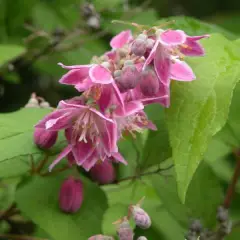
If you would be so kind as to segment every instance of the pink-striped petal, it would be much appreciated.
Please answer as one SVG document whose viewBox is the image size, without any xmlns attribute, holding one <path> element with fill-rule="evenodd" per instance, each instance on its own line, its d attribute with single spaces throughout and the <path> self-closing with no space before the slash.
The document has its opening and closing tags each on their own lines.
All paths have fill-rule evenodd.
<svg viewBox="0 0 240 240">
<path fill-rule="evenodd" d="M 51 171 L 56 164 L 58 163 L 71 152 L 72 148 L 71 144 L 70 146 L 69 144 L 58 156 L 49 167 L 49 168 L 50 173 Z"/>
<path fill-rule="evenodd" d="M 211 36 L 207 34 L 203 35 L 197 36 L 187 36 L 187 40 L 193 41 L 197 41 L 203 39 L 204 38 L 208 38 Z"/>
<path fill-rule="evenodd" d="M 132 40 L 132 38 L 133 38 L 130 30 L 125 30 L 127 31 L 123 31 L 119 33 L 119 34 L 112 38 L 111 42 L 110 40 L 110 45 L 111 47 L 116 49 L 117 48 L 121 48 L 126 44 Z"/>
<path fill-rule="evenodd" d="M 132 102 L 125 103 L 125 107 L 124 110 L 120 107 L 117 108 L 114 112 L 114 114 L 118 117 L 125 117 L 133 114 L 138 112 L 143 109 L 144 109 L 144 105 L 139 101 L 130 101 Z"/>
<path fill-rule="evenodd" d="M 112 152 L 112 157 L 117 161 L 122 163 L 126 165 L 129 164 L 127 162 L 122 155 L 118 152 L 114 152 L 113 154 Z"/>
<path fill-rule="evenodd" d="M 167 30 L 162 33 L 161 34 L 159 40 L 161 44 L 169 46 L 174 46 L 182 44 L 186 41 L 186 37 L 187 37 L 183 30 Z"/>
<path fill-rule="evenodd" d="M 165 47 L 160 44 L 159 44 L 156 50 L 154 61 L 154 67 L 158 77 L 160 81 L 161 82 L 165 85 L 168 86 L 170 82 L 170 76 L 171 62 L 169 54 L 166 51 Z"/>
<path fill-rule="evenodd" d="M 158 48 L 159 42 L 157 41 L 155 41 L 155 43 L 152 49 L 144 63 L 143 68 L 142 67 L 143 71 L 153 60 L 155 56 L 157 48 Z"/>
<path fill-rule="evenodd" d="M 69 66 L 65 65 L 62 63 L 58 63 L 58 65 L 65 69 L 71 70 L 76 69 L 82 69 L 86 68 L 87 69 L 91 69 L 89 68 L 93 65 L 92 64 L 86 65 L 73 65 Z"/>
<path fill-rule="evenodd" d="M 111 72 L 106 68 L 101 65 L 96 65 L 92 67 L 89 72 L 89 76 L 92 81 L 92 82 L 102 84 L 108 84 L 113 82 L 113 80 Z"/>
<path fill-rule="evenodd" d="M 91 142 L 92 141 L 89 141 L 86 143 L 82 141 L 78 142 L 73 146 L 72 151 L 74 157 L 76 161 L 77 165 L 82 165 L 83 162 L 92 154 L 95 149 Z"/>
<path fill-rule="evenodd" d="M 184 44 L 180 49 L 183 54 L 187 56 L 203 56 L 205 53 L 204 48 L 199 43 L 195 41 L 191 41 L 187 39 L 187 40 Z"/>
<path fill-rule="evenodd" d="M 117 101 L 120 105 L 123 109 L 124 107 L 124 103 L 122 95 L 119 90 L 119 89 L 115 83 L 114 81 L 111 85 L 113 89 L 113 91 L 115 94 L 114 95 Z"/>
<path fill-rule="evenodd" d="M 178 81 L 191 81 L 196 79 L 196 77 L 191 68 L 186 62 L 178 60 L 177 61 L 176 59 L 174 64 L 172 64 L 171 71 L 171 78 Z"/>
<path fill-rule="evenodd" d="M 69 102 L 62 100 L 61 100 L 58 105 L 60 107 L 66 109 L 70 109 L 68 108 L 72 109 L 76 109 L 80 110 L 89 109 L 89 106 L 78 104 L 79 103 L 72 101 L 74 102 Z"/>
<path fill-rule="evenodd" d="M 83 81 L 88 77 L 89 69 L 90 68 L 85 68 L 81 69 L 78 69 L 70 70 L 67 74 L 63 75 L 63 77 L 58 81 L 62 84 L 71 85 L 77 85 L 77 84 L 82 82 Z"/>
<path fill-rule="evenodd" d="M 87 90 L 94 85 L 93 84 L 93 83 L 89 77 L 88 77 L 83 80 L 83 81 L 76 84 L 75 87 L 79 92 L 82 92 Z"/>
<path fill-rule="evenodd" d="M 83 162 L 82 167 L 86 170 L 84 171 L 88 171 L 99 161 L 99 157 L 96 151 L 95 151 Z"/>
</svg>

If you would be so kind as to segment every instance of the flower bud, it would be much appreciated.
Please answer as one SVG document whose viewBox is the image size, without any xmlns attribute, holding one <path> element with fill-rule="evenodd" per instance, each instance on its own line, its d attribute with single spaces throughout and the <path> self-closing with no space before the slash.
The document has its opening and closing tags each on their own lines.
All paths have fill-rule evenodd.
<svg viewBox="0 0 240 240">
<path fill-rule="evenodd" d="M 58 134 L 58 133 L 54 131 L 50 131 L 40 128 L 35 128 L 34 135 L 34 143 L 40 148 L 44 149 L 48 149 L 52 147 L 56 142 Z"/>
<path fill-rule="evenodd" d="M 130 207 L 134 220 L 137 226 L 143 229 L 148 229 L 151 225 L 151 220 L 149 216 L 143 209 L 136 205 L 134 205 Z"/>
<path fill-rule="evenodd" d="M 133 240 L 134 233 L 133 232 L 132 228 L 131 228 L 128 220 L 124 218 L 122 222 L 119 226 L 117 230 L 117 234 L 119 238 L 119 240 Z"/>
<path fill-rule="evenodd" d="M 148 36 L 145 34 L 140 34 L 136 37 L 138 38 L 136 39 L 147 40 Z"/>
<path fill-rule="evenodd" d="M 140 79 L 140 88 L 143 95 L 148 96 L 152 96 L 156 94 L 159 90 L 159 81 L 154 71 L 150 69 L 146 69 L 146 70 L 142 72 Z"/>
<path fill-rule="evenodd" d="M 89 238 L 88 240 L 114 240 L 114 238 L 110 236 L 107 236 L 99 234 L 100 235 L 96 235 Z"/>
<path fill-rule="evenodd" d="M 70 167 L 76 163 L 75 159 L 72 152 L 70 152 L 66 157 L 68 161 L 68 163 Z"/>
<path fill-rule="evenodd" d="M 148 40 L 147 38 L 147 44 L 146 42 L 147 49 L 152 49 L 154 45 L 155 41 L 153 39 L 149 38 Z"/>
<path fill-rule="evenodd" d="M 109 184 L 113 182 L 116 178 L 116 174 L 115 169 L 110 161 L 104 160 L 106 161 L 97 164 L 92 168 L 91 168 L 90 172 L 89 172 L 92 179 L 100 184 Z"/>
<path fill-rule="evenodd" d="M 220 222 L 225 222 L 227 221 L 229 217 L 228 210 L 221 206 L 218 208 L 217 215 L 217 220 Z"/>
<path fill-rule="evenodd" d="M 76 179 L 72 178 L 74 177 L 70 177 L 64 181 L 60 189 L 59 198 L 59 205 L 61 210 L 67 213 L 73 213 L 77 212 L 80 208 L 82 204 L 83 200 L 83 185 L 81 181 L 82 180 Z"/>
<path fill-rule="evenodd" d="M 146 240 L 148 239 L 144 236 L 140 236 L 137 240 Z"/>
<path fill-rule="evenodd" d="M 121 76 L 116 78 L 115 79 L 116 82 L 118 87 L 119 87 L 120 92 L 124 92 L 130 89 L 131 89 L 135 88 L 139 80 L 139 73 L 137 69 L 134 65 L 127 65 L 129 66 L 124 66 L 122 70 Z"/>
<path fill-rule="evenodd" d="M 193 220 L 190 226 L 190 230 L 197 232 L 201 232 L 202 230 L 202 225 L 200 221 L 196 219 L 197 220 Z"/>
<path fill-rule="evenodd" d="M 146 42 L 147 44 L 146 40 L 138 39 L 136 39 L 133 43 L 131 47 L 131 50 L 134 55 L 135 53 L 135 55 L 140 57 L 144 55 L 147 49 L 147 45 Z"/>
</svg>

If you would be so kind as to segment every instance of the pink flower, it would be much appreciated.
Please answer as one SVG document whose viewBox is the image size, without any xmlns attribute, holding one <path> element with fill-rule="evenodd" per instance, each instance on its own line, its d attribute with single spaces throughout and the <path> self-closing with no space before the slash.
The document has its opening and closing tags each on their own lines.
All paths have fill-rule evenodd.
<svg viewBox="0 0 240 240">
<path fill-rule="evenodd" d="M 63 129 L 67 129 L 67 137 L 69 144 L 52 164 L 50 170 L 63 158 L 72 152 L 77 164 L 86 166 L 87 170 L 88 170 L 100 159 L 104 160 L 108 155 L 110 157 L 113 153 L 118 151 L 117 144 L 117 128 L 116 124 L 112 119 L 108 118 L 94 108 L 90 106 L 64 102 L 66 101 L 61 101 L 57 110 L 48 115 L 35 126 L 38 128 L 42 128 L 51 131 L 58 131 Z M 92 164 L 85 164 L 90 162 Z"/>
<path fill-rule="evenodd" d="M 130 30 L 126 30 L 121 32 L 115 36 L 114 36 L 110 42 L 111 47 L 115 49 L 120 48 L 121 48 L 126 44 L 130 42 L 133 38 L 133 37 Z"/>
<path fill-rule="evenodd" d="M 59 194 L 59 205 L 62 211 L 66 212 L 67 213 L 73 213 L 77 212 L 80 208 L 82 204 L 83 200 L 83 185 L 82 181 L 78 179 L 74 179 L 73 177 L 69 177 L 69 178 L 65 180 L 61 186 L 61 188 Z"/>
</svg>

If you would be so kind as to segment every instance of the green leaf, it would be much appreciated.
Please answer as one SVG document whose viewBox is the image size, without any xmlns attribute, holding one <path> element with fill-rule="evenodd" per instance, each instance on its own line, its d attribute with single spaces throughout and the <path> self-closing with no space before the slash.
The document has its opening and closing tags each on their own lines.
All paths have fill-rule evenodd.
<svg viewBox="0 0 240 240">
<path fill-rule="evenodd" d="M 37 148 L 33 142 L 33 135 L 34 125 L 51 110 L 47 109 L 25 108 L 16 112 L 5 114 L 0 114 L 0 149 L 1 153 L 0 158 L 0 177 L 5 177 L 16 176 L 25 172 L 30 169 L 30 163 L 29 154 L 37 154 L 35 160 L 41 155 L 41 151 Z"/>
<path fill-rule="evenodd" d="M 107 208 L 107 200 L 104 193 L 97 185 L 82 177 L 81 178 L 84 184 L 84 201 L 79 211 L 75 214 L 66 214 L 60 211 L 58 204 L 58 195 L 61 184 L 65 178 L 67 174 L 62 174 L 56 176 L 43 178 L 41 177 L 36 177 L 18 189 L 16 199 L 19 209 L 28 217 L 48 234 L 52 239 L 61 240 L 72 239 L 70 240 L 88 239 L 90 236 L 101 233 L 101 224 L 103 215 Z"/>
<path fill-rule="evenodd" d="M 6 44 L 1 44 L 0 47 L 0 66 L 6 63 L 11 60 L 12 60 L 18 57 L 25 52 L 26 49 L 22 46 Z"/>
<path fill-rule="evenodd" d="M 220 183 L 218 179 L 210 167 L 205 162 L 201 162 L 200 166 L 195 173 L 188 189 L 186 197 L 186 206 L 191 209 L 191 213 L 192 217 L 200 219 L 204 226 L 210 228 L 215 226 L 216 222 L 216 212 L 218 207 L 223 201 L 223 190 Z"/>
<path fill-rule="evenodd" d="M 202 41 L 206 51 L 206 56 L 202 58 L 197 58 L 190 61 L 189 62 L 197 77 L 196 81 L 189 83 L 173 82 L 171 89 L 171 107 L 166 111 L 167 117 L 167 121 L 171 146 L 173 151 L 173 159 L 175 163 L 175 168 L 177 175 L 178 190 L 182 202 L 184 202 L 187 189 L 194 173 L 203 157 L 203 155 L 212 136 L 218 132 L 222 128 L 226 121 L 232 96 L 233 89 L 240 78 L 240 62 L 237 53 L 237 46 L 222 36 L 214 33 L 210 38 Z"/>
<path fill-rule="evenodd" d="M 169 143 L 169 139 L 167 126 L 165 120 L 164 112 L 162 108 L 161 109 L 159 105 L 153 104 L 154 105 L 147 106 L 146 111 L 147 114 L 149 119 L 153 121 L 153 122 L 157 127 L 157 131 L 149 131 L 146 142 L 144 147 L 142 160 L 141 161 L 141 168 L 146 168 L 160 163 L 171 157 L 171 147 Z"/>
</svg>

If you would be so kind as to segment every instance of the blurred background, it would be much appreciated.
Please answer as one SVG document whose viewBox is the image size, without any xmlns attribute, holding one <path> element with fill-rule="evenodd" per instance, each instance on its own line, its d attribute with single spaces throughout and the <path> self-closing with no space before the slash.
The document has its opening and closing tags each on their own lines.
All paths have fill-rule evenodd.
<svg viewBox="0 0 240 240">
<path fill-rule="evenodd" d="M 115 19 L 152 25 L 163 18 L 171 16 L 179 16 L 183 15 L 200 19 L 209 23 L 213 23 L 220 27 L 231 38 L 237 38 L 240 33 L 240 0 L 153 0 L 149 1 L 141 0 L 94 0 L 90 1 L 76 0 L 0 0 L 0 112 L 11 112 L 23 107 L 28 101 L 32 92 L 36 92 L 40 96 L 44 97 L 51 105 L 55 106 L 59 100 L 78 94 L 73 88 L 58 84 L 58 79 L 65 71 L 58 66 L 58 61 L 68 65 L 88 63 L 94 55 L 100 55 L 109 49 L 109 41 L 114 34 L 127 27 L 119 24 L 112 24 L 111 20 Z M 189 18 L 193 25 L 195 24 L 193 19 Z M 195 30 L 199 27 L 196 23 Z"/>
</svg>

